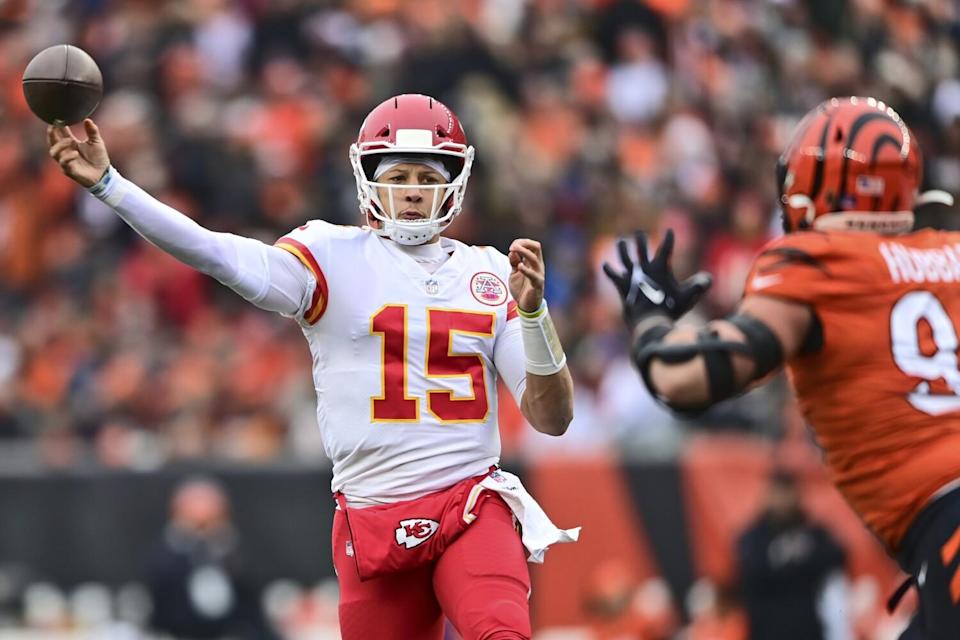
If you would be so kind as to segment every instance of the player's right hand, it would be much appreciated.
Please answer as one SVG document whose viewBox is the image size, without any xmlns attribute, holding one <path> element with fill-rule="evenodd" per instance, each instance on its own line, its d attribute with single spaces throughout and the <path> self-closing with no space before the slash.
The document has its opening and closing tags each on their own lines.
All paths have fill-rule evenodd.
<svg viewBox="0 0 960 640">
<path fill-rule="evenodd" d="M 88 188 L 96 184 L 108 169 L 110 164 L 106 148 L 98 129 L 92 119 L 86 118 L 83 123 L 87 140 L 78 140 L 67 125 L 51 125 L 46 128 L 50 155 L 60 166 L 63 173 L 84 187 Z"/>
<path fill-rule="evenodd" d="M 677 281 L 669 265 L 669 261 L 674 242 L 674 233 L 668 229 L 652 261 L 647 257 L 647 235 L 639 231 L 635 233 L 639 264 L 635 264 L 629 255 L 626 240 L 618 240 L 618 249 L 624 271 L 618 271 L 605 262 L 602 269 L 615 285 L 622 299 L 624 319 L 631 331 L 645 318 L 653 314 L 663 314 L 676 321 L 695 305 L 712 284 L 712 277 L 707 272 L 700 272 L 681 282 Z"/>
</svg>

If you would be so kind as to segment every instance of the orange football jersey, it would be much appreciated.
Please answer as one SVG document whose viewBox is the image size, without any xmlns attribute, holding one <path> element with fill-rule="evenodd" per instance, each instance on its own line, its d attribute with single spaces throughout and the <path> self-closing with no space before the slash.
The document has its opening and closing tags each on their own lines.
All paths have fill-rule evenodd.
<svg viewBox="0 0 960 640">
<path fill-rule="evenodd" d="M 804 415 L 812 427 L 837 487 L 868 525 L 892 551 L 896 551 L 906 529 L 928 500 L 941 488 L 960 477 L 960 364 L 958 360 L 958 332 L 960 328 L 960 233 L 926 230 L 899 236 L 852 232 L 808 232 L 789 234 L 768 244 L 756 259 L 747 280 L 744 296 L 762 295 L 802 302 L 812 307 L 822 326 L 822 348 L 795 356 L 786 364 Z"/>
</svg>

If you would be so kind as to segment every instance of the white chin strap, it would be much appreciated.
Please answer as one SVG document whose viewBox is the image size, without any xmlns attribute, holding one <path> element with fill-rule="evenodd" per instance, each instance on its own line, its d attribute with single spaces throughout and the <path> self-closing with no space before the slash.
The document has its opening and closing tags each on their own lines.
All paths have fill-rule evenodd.
<svg viewBox="0 0 960 640">
<path fill-rule="evenodd" d="M 442 225 L 436 221 L 426 220 L 419 221 L 407 220 L 402 221 L 378 218 L 382 228 L 374 230 L 379 235 L 387 237 L 400 244 L 409 246 L 423 244 L 431 240 L 440 233 L 448 225 Z"/>
</svg>

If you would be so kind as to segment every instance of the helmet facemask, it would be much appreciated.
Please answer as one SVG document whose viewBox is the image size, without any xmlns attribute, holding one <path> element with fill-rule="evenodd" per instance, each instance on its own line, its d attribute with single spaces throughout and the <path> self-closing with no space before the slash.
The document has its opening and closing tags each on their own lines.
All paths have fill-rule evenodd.
<svg viewBox="0 0 960 640">
<path fill-rule="evenodd" d="M 381 224 L 373 230 L 378 234 L 405 245 L 416 245 L 428 242 L 444 230 L 461 211 L 467 183 L 471 170 L 474 154 L 474 147 L 448 144 L 447 147 L 460 146 L 464 149 L 426 151 L 421 148 L 395 148 L 383 149 L 382 143 L 377 143 L 375 150 L 364 151 L 365 144 L 353 144 L 350 150 L 350 158 L 356 181 L 361 213 L 371 216 Z M 442 164 L 452 176 L 447 183 L 416 185 L 381 182 L 373 177 L 373 169 L 379 162 L 368 162 L 384 158 L 387 154 L 401 157 L 414 164 L 419 159 L 428 159 Z M 396 210 L 397 195 L 416 189 L 428 206 L 425 219 L 400 219 L 401 211 Z M 383 190 L 389 196 L 381 199 L 379 190 Z M 450 168 L 459 169 L 456 175 Z"/>
</svg>

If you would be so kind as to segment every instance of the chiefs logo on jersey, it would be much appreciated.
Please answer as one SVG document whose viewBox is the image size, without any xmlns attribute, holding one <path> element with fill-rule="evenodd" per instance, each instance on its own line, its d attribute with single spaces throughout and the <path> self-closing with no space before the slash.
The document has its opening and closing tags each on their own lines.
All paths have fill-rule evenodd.
<svg viewBox="0 0 960 640">
<path fill-rule="evenodd" d="M 395 532 L 396 544 L 404 546 L 409 550 L 421 544 L 431 537 L 439 529 L 439 523 L 433 520 L 422 518 L 409 519 L 401 520 Z"/>
</svg>

